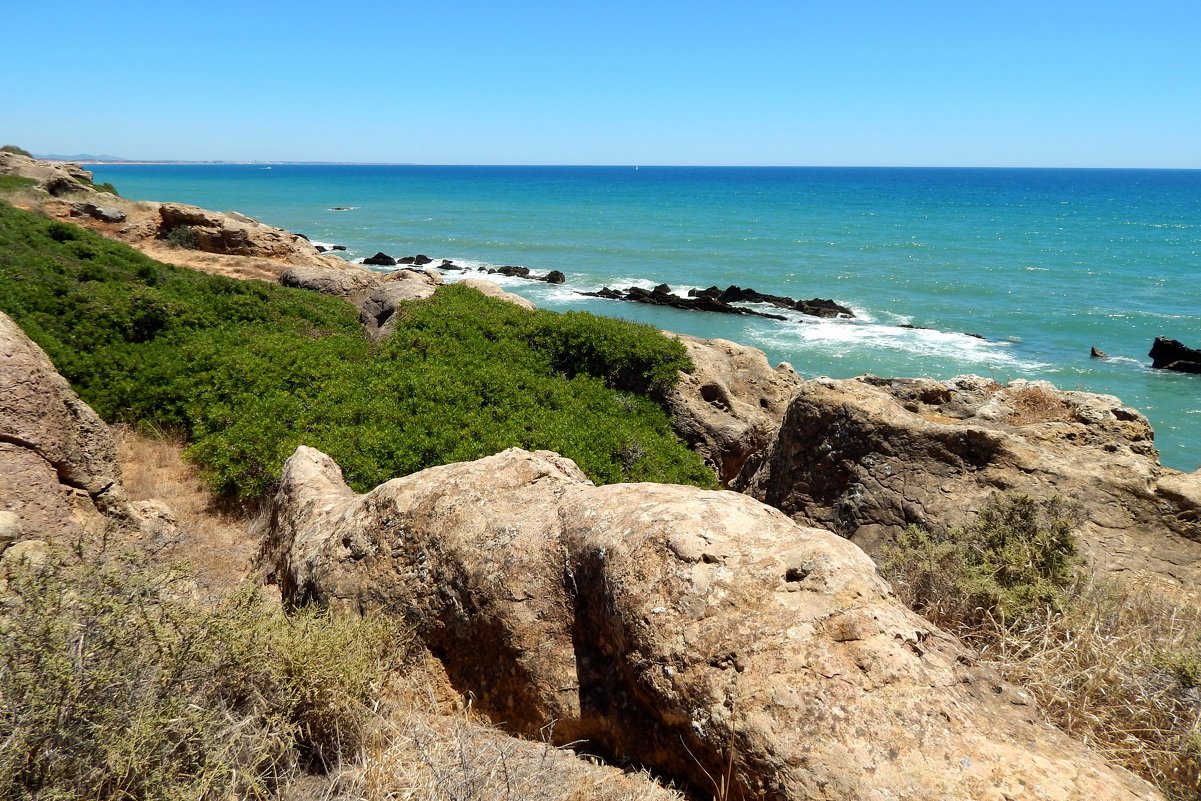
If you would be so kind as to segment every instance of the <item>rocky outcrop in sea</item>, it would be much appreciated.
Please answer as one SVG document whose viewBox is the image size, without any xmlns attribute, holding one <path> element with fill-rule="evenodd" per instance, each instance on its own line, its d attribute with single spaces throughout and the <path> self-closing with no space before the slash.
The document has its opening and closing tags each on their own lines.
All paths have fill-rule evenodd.
<svg viewBox="0 0 1201 801">
<path fill-rule="evenodd" d="M 766 295 L 751 289 L 743 289 L 736 286 L 723 290 L 713 287 L 703 290 L 690 290 L 687 296 L 678 295 L 666 284 L 659 284 L 650 291 L 637 286 L 618 291 L 607 287 L 594 292 L 579 292 L 586 296 L 648 304 L 690 311 L 701 311 L 754 316 L 778 320 L 787 320 L 785 316 L 764 312 L 734 304 L 747 302 L 764 303 L 818 317 L 854 317 L 852 310 L 833 301 L 816 298 L 808 301 L 800 301 L 782 296 Z"/>
</svg>

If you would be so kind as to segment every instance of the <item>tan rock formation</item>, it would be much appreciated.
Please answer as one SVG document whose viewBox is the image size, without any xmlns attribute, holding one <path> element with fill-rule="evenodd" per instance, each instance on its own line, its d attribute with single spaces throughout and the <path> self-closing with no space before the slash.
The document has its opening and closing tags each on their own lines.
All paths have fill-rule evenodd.
<svg viewBox="0 0 1201 801">
<path fill-rule="evenodd" d="M 169 239 L 172 233 L 186 228 L 194 242 L 193 249 L 221 255 L 247 256 L 293 264 L 320 264 L 333 257 L 323 257 L 309 241 L 293 233 L 260 223 L 244 215 L 213 212 L 198 207 L 172 203 L 163 203 L 158 210 L 160 221 L 155 234 L 158 239 Z"/>
<path fill-rule="evenodd" d="M 336 267 L 293 267 L 285 270 L 279 279 L 283 285 L 305 288 L 345 298 L 359 308 L 361 320 L 371 336 L 378 338 L 386 337 L 391 333 L 399 303 L 431 297 L 443 283 L 442 275 L 434 270 L 399 269 L 389 272 L 376 272 L 354 265 L 344 264 Z M 512 303 L 528 310 L 534 310 L 534 304 L 526 299 L 505 291 L 493 282 L 469 277 L 462 283 L 490 297 Z"/>
<path fill-rule="evenodd" d="M 572 462 L 553 453 L 512 450 L 475 462 L 442 466 L 388 482 L 362 497 L 348 489 L 332 459 L 302 446 L 285 465 L 264 556 L 289 601 L 321 600 L 341 609 L 385 608 L 407 620 L 441 660 L 457 689 L 510 729 L 537 736 L 552 725 L 556 742 L 576 741 L 651 767 L 706 795 L 722 777 L 734 783 L 730 797 L 774 799 L 1159 799 L 1150 787 L 1041 722 L 1024 694 L 976 667 L 959 642 L 900 606 L 858 547 L 826 531 L 799 527 L 777 511 L 735 493 L 662 485 L 592 486 Z"/>
<path fill-rule="evenodd" d="M 508 302 L 528 310 L 535 310 L 535 303 L 521 296 L 506 291 L 494 282 L 479 278 L 469 277 L 462 280 L 464 285 L 472 288 L 487 296 Z"/>
<path fill-rule="evenodd" d="M 15 512 L 26 535 L 65 540 L 84 528 L 102 522 L 107 514 L 123 517 L 129 514 L 121 494 L 115 446 L 107 426 L 70 388 L 41 349 L 29 339 L 9 317 L 0 312 L 0 509 Z"/>
<path fill-rule="evenodd" d="M 39 189 L 53 196 L 59 196 L 79 192 L 96 193 L 92 187 L 92 173 L 84 169 L 78 164 L 42 161 L 17 153 L 0 150 L 0 174 L 16 175 L 33 179 Z"/>
<path fill-rule="evenodd" d="M 91 173 L 77 165 L 47 162 L 8 152 L 0 153 L 0 173 L 33 178 L 37 191 L 19 193 L 5 198 L 19 207 L 39 210 L 126 243 L 161 262 L 238 278 L 274 281 L 291 265 L 334 269 L 347 263 L 333 255 L 323 255 L 302 236 L 258 222 L 242 214 L 215 212 L 181 204 L 133 201 L 96 191 L 91 184 Z M 186 226 L 192 230 L 195 247 L 178 247 L 164 239 L 173 230 Z M 88 204 L 103 206 L 103 214 L 88 212 Z"/>
<path fill-rule="evenodd" d="M 665 402 L 677 433 L 717 471 L 719 479 L 727 485 L 736 480 L 747 459 L 770 445 L 774 439 L 790 400 L 802 380 L 788 364 L 772 369 L 762 351 L 722 339 L 702 339 L 686 335 L 670 334 L 684 344 L 695 367 L 693 373 L 681 373 L 678 383 L 668 394 Z"/>
<path fill-rule="evenodd" d="M 864 378 L 847 380 L 822 379 L 804 382 L 790 405 L 776 442 L 745 469 L 735 486 L 804 523 L 824 526 L 873 551 L 908 523 L 937 530 L 966 523 L 997 493 L 1022 493 L 1037 497 L 1060 496 L 1079 505 L 1085 517 L 1079 532 L 1092 562 L 1100 571 L 1131 571 L 1166 577 L 1194 589 L 1201 574 L 1201 478 L 1159 466 L 1147 419 L 1112 396 L 1058 391 L 1045 382 L 1016 381 L 1005 387 L 984 379 L 967 377 L 946 381 Z"/>
</svg>

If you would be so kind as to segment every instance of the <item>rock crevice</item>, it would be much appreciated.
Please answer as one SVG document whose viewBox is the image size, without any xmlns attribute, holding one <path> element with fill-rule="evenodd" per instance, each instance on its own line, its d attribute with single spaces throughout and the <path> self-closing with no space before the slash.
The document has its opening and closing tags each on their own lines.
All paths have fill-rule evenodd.
<svg viewBox="0 0 1201 801">
<path fill-rule="evenodd" d="M 381 608 L 406 620 L 442 660 L 456 688 L 508 730 L 541 737 L 553 721 L 553 737 L 650 767 L 702 793 L 712 791 L 706 776 L 732 775 L 744 796 L 771 799 L 848 799 L 1157 798 L 1151 788 L 1036 719 L 1024 694 L 971 664 L 970 654 L 954 639 L 902 607 L 859 547 L 827 531 L 799 526 L 780 513 L 741 494 L 665 485 L 591 485 L 570 461 L 552 453 L 511 450 L 474 462 L 447 465 L 388 482 L 360 497 L 347 489 L 330 458 L 302 446 L 286 464 L 264 556 L 288 601 L 316 600 L 349 612 Z"/>
</svg>

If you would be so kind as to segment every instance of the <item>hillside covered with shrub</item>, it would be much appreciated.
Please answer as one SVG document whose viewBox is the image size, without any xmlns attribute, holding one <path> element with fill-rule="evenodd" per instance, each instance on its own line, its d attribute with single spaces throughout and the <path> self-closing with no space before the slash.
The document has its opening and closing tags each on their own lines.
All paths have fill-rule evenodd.
<svg viewBox="0 0 1201 801">
<path fill-rule="evenodd" d="M 182 433 L 218 493 L 246 502 L 268 494 L 284 459 L 302 442 L 334 455 L 357 490 L 436 464 L 478 458 L 512 446 L 554 450 L 573 459 L 598 484 L 630 480 L 713 485 L 712 473 L 677 437 L 653 395 L 671 385 L 678 371 L 690 367 L 682 346 L 650 327 L 583 314 L 530 313 L 463 287 L 445 286 L 432 299 L 410 303 L 390 340 L 374 343 L 363 337 L 355 310 L 342 300 L 263 283 L 233 280 L 161 264 L 128 247 L 71 225 L 0 204 L 0 306 L 43 348 L 84 399 L 107 420 Z"/>
</svg>

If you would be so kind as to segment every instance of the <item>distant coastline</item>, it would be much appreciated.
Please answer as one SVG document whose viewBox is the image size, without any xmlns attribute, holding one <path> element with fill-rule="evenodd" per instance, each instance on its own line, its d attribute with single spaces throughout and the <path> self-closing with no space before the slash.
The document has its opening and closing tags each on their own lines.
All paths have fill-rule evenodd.
<svg viewBox="0 0 1201 801">
<path fill-rule="evenodd" d="M 39 155 L 35 158 L 51 162 L 63 163 L 118 165 L 242 165 L 253 166 L 258 165 L 271 166 L 275 165 L 352 166 L 419 166 L 412 163 L 355 162 L 327 161 L 271 161 L 249 160 L 241 161 L 219 160 L 166 160 L 128 159 L 115 157 L 82 155 L 76 156 L 48 155 Z"/>
</svg>

